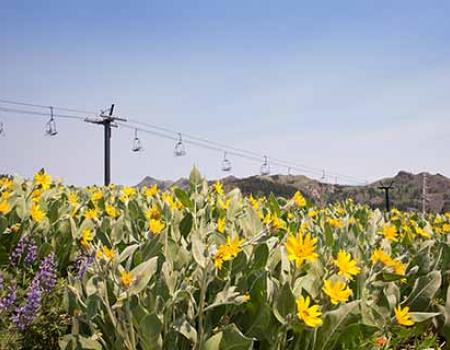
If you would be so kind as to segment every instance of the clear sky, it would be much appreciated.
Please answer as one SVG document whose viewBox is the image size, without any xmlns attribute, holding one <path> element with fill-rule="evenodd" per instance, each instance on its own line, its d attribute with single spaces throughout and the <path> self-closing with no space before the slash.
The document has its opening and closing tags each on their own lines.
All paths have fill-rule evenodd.
<svg viewBox="0 0 450 350">
<path fill-rule="evenodd" d="M 400 169 L 414 172 L 427 171 L 450 175 L 450 2 L 429 0 L 279 1 L 245 0 L 209 1 L 39 1 L 3 0 L 0 12 L 0 98 L 97 111 L 115 102 L 118 115 L 136 119 L 318 168 L 323 168 L 371 180 L 395 174 Z M 7 135 L 0 138 L 0 172 L 29 176 L 42 167 L 69 183 L 80 184 L 101 183 L 103 176 L 103 136 L 101 128 L 77 121 L 57 120 L 59 134 L 52 138 L 42 136 L 46 118 L 28 117 L 0 111 Z M 186 176 L 194 162 L 208 178 L 221 177 L 220 164 L 222 154 L 188 145 L 186 158 L 173 157 L 173 141 L 147 135 L 143 137 L 145 153 L 131 153 L 133 130 L 120 129 L 113 132 L 113 182 L 134 185 L 147 175 L 168 180 Z M 246 176 L 258 173 L 260 164 L 231 157 L 234 176 Z M 287 172 L 274 166 L 273 172 Z"/>
</svg>

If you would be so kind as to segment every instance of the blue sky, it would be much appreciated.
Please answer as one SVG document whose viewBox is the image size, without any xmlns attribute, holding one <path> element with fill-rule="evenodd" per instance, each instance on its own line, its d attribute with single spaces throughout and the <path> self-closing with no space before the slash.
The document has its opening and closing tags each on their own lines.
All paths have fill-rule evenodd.
<svg viewBox="0 0 450 350">
<path fill-rule="evenodd" d="M 133 118 L 317 168 L 330 170 L 370 180 L 395 174 L 398 170 L 439 172 L 449 176 L 450 124 L 449 120 L 450 94 L 450 3 L 445 1 L 139 1 L 3 1 L 0 16 L 0 98 L 97 111 L 114 102 L 119 115 Z M 59 133 L 55 138 L 43 137 L 44 119 L 0 112 L 8 136 L 0 138 L 0 171 L 28 176 L 42 167 L 71 184 L 102 183 L 102 129 L 76 121 L 57 120 Z M 208 178 L 221 177 L 220 164 L 222 154 L 189 146 L 187 157 L 173 158 L 173 141 L 150 136 L 143 136 L 145 152 L 138 154 L 130 152 L 133 130 L 119 129 L 113 135 L 113 180 L 118 183 L 135 184 L 144 176 L 173 179 L 186 175 L 195 163 Z M 258 172 L 260 164 L 232 157 L 234 176 L 248 176 Z M 284 173 L 287 169 L 272 166 L 273 172 Z"/>
</svg>

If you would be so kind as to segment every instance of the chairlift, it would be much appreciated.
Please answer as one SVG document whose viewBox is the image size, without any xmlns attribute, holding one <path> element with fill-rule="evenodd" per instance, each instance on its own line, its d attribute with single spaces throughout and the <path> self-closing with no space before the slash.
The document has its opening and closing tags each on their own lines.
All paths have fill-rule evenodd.
<svg viewBox="0 0 450 350">
<path fill-rule="evenodd" d="M 4 129 L 4 125 L 2 121 L 0 121 L 0 136 L 6 136 L 5 130 Z"/>
<path fill-rule="evenodd" d="M 180 132 L 179 134 L 179 138 L 176 144 L 175 145 L 174 151 L 174 155 L 178 157 L 186 155 L 186 152 L 185 147 L 182 140 L 182 136 Z"/>
<path fill-rule="evenodd" d="M 323 183 L 326 179 L 326 174 L 324 169 L 322 172 L 322 174 L 321 178 L 320 178 Z"/>
<path fill-rule="evenodd" d="M 135 129 L 135 136 L 133 142 L 132 151 L 134 152 L 138 152 L 143 151 L 143 148 L 142 143 L 139 137 L 138 136 L 138 131 L 139 130 Z"/>
<path fill-rule="evenodd" d="M 56 123 L 54 118 L 53 107 L 49 107 L 50 109 L 50 118 L 47 122 L 45 128 L 45 135 L 50 136 L 55 136 L 57 133 L 56 127 Z"/>
<path fill-rule="evenodd" d="M 232 166 L 231 162 L 227 159 L 227 152 L 224 152 L 224 157 L 222 163 L 222 171 L 227 172 L 231 171 L 232 167 Z"/>
<path fill-rule="evenodd" d="M 264 161 L 260 168 L 260 174 L 264 176 L 270 174 L 270 167 L 268 163 L 267 156 L 264 156 Z"/>
</svg>

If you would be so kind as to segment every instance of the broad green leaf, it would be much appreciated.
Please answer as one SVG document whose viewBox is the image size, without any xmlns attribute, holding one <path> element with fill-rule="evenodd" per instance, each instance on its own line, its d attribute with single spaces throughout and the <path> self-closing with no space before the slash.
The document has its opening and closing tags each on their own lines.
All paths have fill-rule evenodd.
<svg viewBox="0 0 450 350">
<path fill-rule="evenodd" d="M 193 224 L 193 217 L 191 213 L 186 213 L 186 214 L 181 221 L 179 226 L 180 232 L 185 238 L 190 232 L 191 232 Z"/>
<path fill-rule="evenodd" d="M 425 311 L 429 306 L 434 296 L 439 289 L 442 279 L 440 271 L 432 271 L 424 276 L 419 277 L 415 282 L 412 290 L 410 294 L 404 304 L 409 306 L 412 311 Z"/>
<path fill-rule="evenodd" d="M 132 284 L 129 290 L 129 294 L 131 295 L 140 293 L 146 286 L 150 280 L 153 275 L 156 271 L 158 263 L 158 257 L 153 257 L 134 268 L 131 272 L 132 276 L 134 277 L 136 282 Z"/>
<path fill-rule="evenodd" d="M 314 350 L 327 350 L 333 348 L 333 343 L 336 339 L 336 337 L 339 333 L 339 329 L 344 325 L 347 319 L 350 314 L 358 305 L 359 301 L 355 301 L 339 306 L 336 310 L 330 311 L 325 313 L 323 319 L 323 325 L 317 329 L 317 335 Z"/>
<path fill-rule="evenodd" d="M 183 190 L 179 188 L 176 188 L 174 191 L 177 198 L 185 207 L 190 209 L 192 210 L 194 206 L 192 200 L 190 199 L 188 194 Z"/>
<path fill-rule="evenodd" d="M 248 350 L 252 349 L 253 343 L 252 339 L 244 336 L 238 328 L 234 324 L 230 324 L 220 332 L 213 336 L 209 338 L 205 344 L 204 349 L 207 350 Z"/>
<path fill-rule="evenodd" d="M 410 312 L 411 318 L 413 321 L 417 323 L 425 321 L 438 316 L 442 314 L 439 312 Z"/>
</svg>

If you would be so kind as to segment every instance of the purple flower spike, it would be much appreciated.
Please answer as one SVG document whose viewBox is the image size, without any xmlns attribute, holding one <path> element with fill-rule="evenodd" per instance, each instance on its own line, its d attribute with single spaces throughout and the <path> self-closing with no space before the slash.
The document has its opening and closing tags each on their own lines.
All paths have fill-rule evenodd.
<svg viewBox="0 0 450 350">
<path fill-rule="evenodd" d="M 35 278 L 39 281 L 42 288 L 44 292 L 48 293 L 52 291 L 56 284 L 56 277 L 55 258 L 55 254 L 51 253 L 45 258 L 41 262 L 37 273 Z"/>
<path fill-rule="evenodd" d="M 9 288 L 8 293 L 7 295 L 0 299 L 0 313 L 3 311 L 8 310 L 14 303 L 17 297 L 16 290 L 16 286 L 14 282 Z"/>
<path fill-rule="evenodd" d="M 23 255 L 28 244 L 28 240 L 26 237 L 22 237 L 19 241 L 16 246 L 11 253 L 9 258 L 10 260 L 11 265 L 16 266 L 19 262 Z"/>
<path fill-rule="evenodd" d="M 76 258 L 75 267 L 75 268 L 77 275 L 77 276 L 80 280 L 83 277 L 87 270 L 93 262 L 94 260 L 94 256 L 90 255 L 81 255 Z"/>
<path fill-rule="evenodd" d="M 35 240 L 31 240 L 28 245 L 27 248 L 27 253 L 25 257 L 25 264 L 27 265 L 31 265 L 36 261 L 37 251 L 37 246 L 34 241 Z"/>
<path fill-rule="evenodd" d="M 40 307 L 42 292 L 39 279 L 38 280 L 37 275 L 33 280 L 31 285 L 27 292 L 26 299 L 26 304 L 23 306 L 18 306 L 14 313 L 11 317 L 11 321 L 21 330 L 25 330 L 34 320 L 36 318 L 39 307 Z"/>
</svg>

